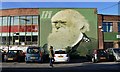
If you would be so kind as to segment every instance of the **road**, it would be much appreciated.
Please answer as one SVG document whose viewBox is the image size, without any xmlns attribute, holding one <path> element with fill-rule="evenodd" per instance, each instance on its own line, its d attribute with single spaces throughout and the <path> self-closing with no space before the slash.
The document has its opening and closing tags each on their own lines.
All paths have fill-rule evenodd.
<svg viewBox="0 0 120 72">
<path fill-rule="evenodd" d="M 89 62 L 77 63 L 60 63 L 54 64 L 54 67 L 53 68 L 49 66 L 49 63 L 26 63 L 28 64 L 24 63 L 11 62 L 9 63 L 2 63 L 2 72 L 34 72 L 32 71 L 39 72 L 75 72 L 73 71 L 77 72 L 78 70 L 78 72 L 82 71 L 86 72 L 90 71 L 94 72 L 93 71 L 97 72 L 95 71 L 99 72 L 98 71 L 106 72 L 107 71 L 112 72 L 113 70 L 117 72 L 117 71 L 120 72 L 120 62 L 107 62 L 93 63 Z"/>
</svg>

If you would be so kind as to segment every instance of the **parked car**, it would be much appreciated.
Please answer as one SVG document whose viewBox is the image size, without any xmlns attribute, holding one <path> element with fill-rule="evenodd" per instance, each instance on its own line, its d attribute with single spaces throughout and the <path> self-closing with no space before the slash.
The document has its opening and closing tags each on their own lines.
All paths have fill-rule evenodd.
<svg viewBox="0 0 120 72">
<path fill-rule="evenodd" d="M 70 57 L 69 56 L 66 52 L 65 50 L 59 49 L 57 50 L 55 50 L 54 53 L 54 59 L 55 61 L 53 62 L 69 62 L 70 61 Z"/>
<path fill-rule="evenodd" d="M 6 57 L 3 59 L 7 59 L 4 61 L 17 61 L 18 62 L 26 60 L 25 59 L 25 55 L 22 50 L 10 50 L 6 53 Z"/>
<path fill-rule="evenodd" d="M 112 61 L 120 61 L 120 48 L 109 48 L 105 50 L 108 52 L 109 56 L 109 60 Z"/>
<path fill-rule="evenodd" d="M 107 53 L 104 49 L 96 49 L 98 50 L 94 50 L 93 53 L 92 58 L 92 62 L 97 62 L 104 61 L 108 61 L 109 59 L 109 57 Z"/>
<path fill-rule="evenodd" d="M 2 53 L 2 49 L 0 49 L 0 62 L 4 61 L 1 59 L 3 58 Z"/>
<path fill-rule="evenodd" d="M 42 62 L 43 60 L 43 51 L 41 47 L 34 46 L 30 46 L 27 48 L 26 55 L 25 59 L 26 63 L 31 62 Z"/>
</svg>

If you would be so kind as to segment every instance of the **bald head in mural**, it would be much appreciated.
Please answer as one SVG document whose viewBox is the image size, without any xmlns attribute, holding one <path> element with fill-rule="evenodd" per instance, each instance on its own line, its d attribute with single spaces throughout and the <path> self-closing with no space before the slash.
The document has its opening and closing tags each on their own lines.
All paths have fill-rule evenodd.
<svg viewBox="0 0 120 72">
<path fill-rule="evenodd" d="M 69 46 L 69 47 L 73 47 L 83 39 L 84 35 L 85 32 L 88 31 L 89 31 L 89 25 L 87 21 L 82 14 L 81 15 L 78 11 L 71 9 L 65 9 L 67 10 L 63 10 L 58 12 L 51 18 L 52 26 L 52 33 L 49 34 L 48 39 L 48 46 L 52 46 L 56 49 L 65 48 Z"/>
</svg>

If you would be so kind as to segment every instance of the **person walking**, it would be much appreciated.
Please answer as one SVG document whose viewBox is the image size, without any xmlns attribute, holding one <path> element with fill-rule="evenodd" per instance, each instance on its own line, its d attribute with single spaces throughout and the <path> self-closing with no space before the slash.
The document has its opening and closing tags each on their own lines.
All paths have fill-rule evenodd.
<svg viewBox="0 0 120 72">
<path fill-rule="evenodd" d="M 50 66 L 52 66 L 53 68 L 54 56 L 53 46 L 50 46 L 49 59 L 50 57 Z"/>
</svg>

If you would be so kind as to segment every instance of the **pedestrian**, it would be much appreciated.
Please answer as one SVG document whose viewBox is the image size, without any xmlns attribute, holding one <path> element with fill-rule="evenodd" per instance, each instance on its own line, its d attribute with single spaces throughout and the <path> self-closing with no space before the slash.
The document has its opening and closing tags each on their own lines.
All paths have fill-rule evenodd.
<svg viewBox="0 0 120 72">
<path fill-rule="evenodd" d="M 6 49 L 3 54 L 4 60 L 5 63 L 7 60 L 7 54 Z"/>
<path fill-rule="evenodd" d="M 53 46 L 50 46 L 49 59 L 50 57 L 50 66 L 52 66 L 53 68 L 54 56 Z"/>
</svg>

